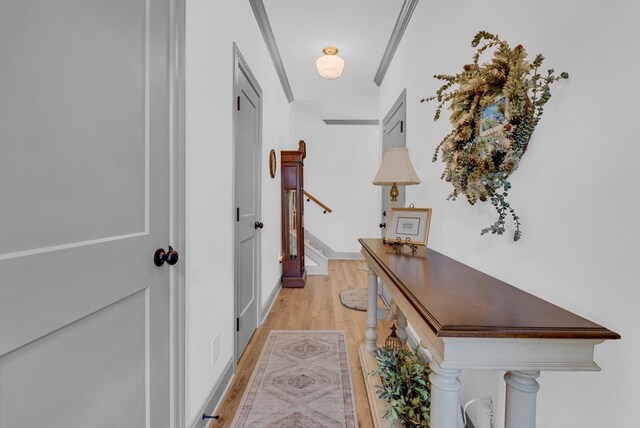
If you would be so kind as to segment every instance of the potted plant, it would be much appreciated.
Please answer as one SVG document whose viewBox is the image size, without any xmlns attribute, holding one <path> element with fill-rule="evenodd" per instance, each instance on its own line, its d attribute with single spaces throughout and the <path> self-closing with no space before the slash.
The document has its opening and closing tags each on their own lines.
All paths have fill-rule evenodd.
<svg viewBox="0 0 640 428">
<path fill-rule="evenodd" d="M 379 374 L 382 384 L 376 386 L 379 398 L 384 399 L 388 402 L 390 407 L 384 416 L 388 421 L 397 421 L 405 427 L 430 427 L 430 384 L 428 378 L 430 371 L 428 364 L 421 357 L 416 347 L 415 352 L 407 349 L 396 350 L 385 347 L 380 347 L 373 353 L 378 363 L 377 370 L 372 372 L 372 375 Z"/>
</svg>

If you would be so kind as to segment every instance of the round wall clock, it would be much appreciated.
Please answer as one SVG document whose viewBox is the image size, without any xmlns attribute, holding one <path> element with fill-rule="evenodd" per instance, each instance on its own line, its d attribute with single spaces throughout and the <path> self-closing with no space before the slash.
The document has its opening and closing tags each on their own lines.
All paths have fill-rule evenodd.
<svg viewBox="0 0 640 428">
<path fill-rule="evenodd" d="M 274 149 L 271 149 L 269 156 L 269 170 L 271 178 L 275 178 L 276 172 L 276 154 Z"/>
</svg>

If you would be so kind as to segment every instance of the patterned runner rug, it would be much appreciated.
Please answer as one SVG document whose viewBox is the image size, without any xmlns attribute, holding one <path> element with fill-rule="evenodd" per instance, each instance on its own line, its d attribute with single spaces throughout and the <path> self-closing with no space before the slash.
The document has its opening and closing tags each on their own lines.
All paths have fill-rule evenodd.
<svg viewBox="0 0 640 428">
<path fill-rule="evenodd" d="M 288 427 L 311 428 L 355 428 L 357 425 L 350 366 L 347 351 L 345 333 L 341 331 L 274 331 L 270 332 L 238 409 L 232 424 L 233 428 L 283 428 Z"/>
</svg>

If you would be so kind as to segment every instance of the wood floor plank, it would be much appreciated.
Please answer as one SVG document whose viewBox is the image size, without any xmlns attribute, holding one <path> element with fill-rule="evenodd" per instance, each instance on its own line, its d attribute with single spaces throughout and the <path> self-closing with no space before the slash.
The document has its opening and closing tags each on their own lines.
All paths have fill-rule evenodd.
<svg viewBox="0 0 640 428">
<path fill-rule="evenodd" d="M 366 262 L 357 260 L 329 260 L 329 276 L 308 276 L 305 288 L 298 289 L 282 289 L 264 323 L 256 330 L 238 364 L 236 376 L 218 412 L 220 419 L 211 423 L 211 428 L 226 427 L 230 425 L 241 400 L 268 334 L 272 330 L 342 330 L 346 332 L 348 349 L 354 387 L 355 403 L 359 427 L 366 428 L 373 426 L 358 354 L 358 346 L 364 342 L 366 327 L 366 312 L 351 310 L 340 304 L 339 291 L 345 288 L 354 287 L 367 288 Z M 378 328 L 379 343 L 383 343 L 388 331 L 388 323 L 379 323 Z"/>
</svg>

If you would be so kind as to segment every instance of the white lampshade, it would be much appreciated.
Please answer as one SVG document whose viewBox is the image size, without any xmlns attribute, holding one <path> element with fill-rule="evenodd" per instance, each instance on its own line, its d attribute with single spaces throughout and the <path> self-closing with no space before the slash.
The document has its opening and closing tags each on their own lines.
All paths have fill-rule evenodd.
<svg viewBox="0 0 640 428">
<path fill-rule="evenodd" d="M 320 76 L 326 79 L 335 79 L 341 76 L 344 69 L 345 62 L 341 57 L 337 56 L 338 49 L 334 47 L 325 47 L 323 50 L 324 55 L 318 58 L 316 62 L 317 70 Z"/>
<path fill-rule="evenodd" d="M 385 150 L 382 161 L 377 174 L 373 181 L 373 185 L 385 185 L 389 186 L 394 184 L 399 185 L 412 185 L 419 184 L 420 180 L 415 171 L 411 162 L 407 148 L 391 148 Z"/>
</svg>

